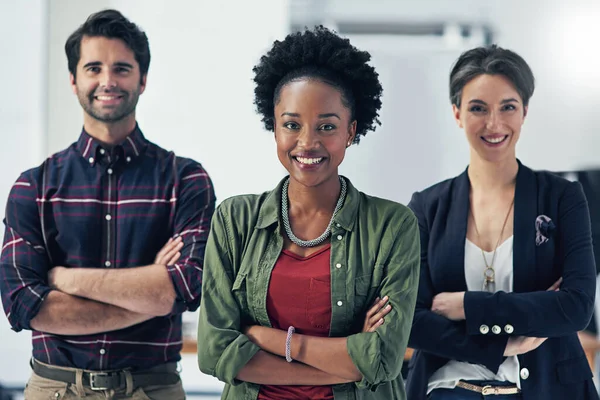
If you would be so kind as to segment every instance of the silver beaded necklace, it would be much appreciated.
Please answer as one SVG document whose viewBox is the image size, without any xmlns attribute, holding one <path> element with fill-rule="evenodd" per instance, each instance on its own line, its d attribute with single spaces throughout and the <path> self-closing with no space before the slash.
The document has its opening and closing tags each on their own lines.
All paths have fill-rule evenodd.
<svg viewBox="0 0 600 400">
<path fill-rule="evenodd" d="M 296 237 L 292 231 L 289 219 L 288 200 L 288 195 L 289 177 L 285 182 L 282 189 L 281 205 L 283 224 L 287 235 L 292 242 L 301 247 L 313 247 L 322 243 L 330 234 L 334 218 L 343 205 L 345 199 L 347 187 L 345 180 L 340 175 L 341 191 L 335 208 L 326 230 L 317 238 L 310 240 L 303 240 Z"/>
</svg>

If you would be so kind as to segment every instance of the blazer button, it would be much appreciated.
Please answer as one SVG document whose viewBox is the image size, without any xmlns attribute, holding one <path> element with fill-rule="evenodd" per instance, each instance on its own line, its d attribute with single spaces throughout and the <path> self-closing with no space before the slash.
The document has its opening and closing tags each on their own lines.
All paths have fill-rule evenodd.
<svg viewBox="0 0 600 400">
<path fill-rule="evenodd" d="M 514 327 L 512 325 L 508 324 L 504 327 L 505 332 L 508 334 L 512 334 L 514 331 Z"/>
<path fill-rule="evenodd" d="M 520 372 L 520 375 L 521 379 L 525 380 L 528 379 L 529 375 L 529 370 L 526 368 L 522 368 Z"/>
<path fill-rule="evenodd" d="M 492 328 L 492 332 L 497 335 L 501 333 L 501 329 L 498 325 L 494 325 Z"/>
<path fill-rule="evenodd" d="M 480 333 L 485 335 L 486 334 L 489 332 L 489 327 L 486 325 L 481 325 L 480 328 Z"/>
</svg>

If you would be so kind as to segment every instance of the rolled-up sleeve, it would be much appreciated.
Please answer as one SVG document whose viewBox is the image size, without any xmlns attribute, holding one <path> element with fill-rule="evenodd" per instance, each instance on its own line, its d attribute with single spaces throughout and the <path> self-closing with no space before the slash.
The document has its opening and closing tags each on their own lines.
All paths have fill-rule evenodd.
<svg viewBox="0 0 600 400">
<path fill-rule="evenodd" d="M 4 240 L 0 260 L 0 289 L 4 311 L 13 330 L 17 332 L 24 329 L 31 330 L 30 322 L 37 314 L 46 296 L 52 290 L 47 284 L 47 275 L 50 265 L 45 249 L 36 197 L 36 191 L 34 183 L 28 178 L 27 174 L 23 174 L 12 187 L 7 203 L 4 223 L 5 227 Z"/>
<path fill-rule="evenodd" d="M 198 340 L 198 362 L 200 369 L 203 373 L 211 375 L 226 383 L 234 385 L 241 383 L 236 377 L 240 371 L 260 349 L 241 333 L 241 311 L 233 293 L 235 279 L 232 266 L 231 245 L 228 235 L 227 219 L 219 206 L 214 216 L 206 248 L 204 268 L 204 276 L 202 288 L 202 299 L 199 315 Z"/>
<path fill-rule="evenodd" d="M 356 383 L 358 388 L 375 391 L 379 384 L 396 379 L 400 374 L 411 328 L 414 312 L 419 281 L 420 247 L 419 231 L 416 218 L 411 211 L 404 219 L 395 235 L 389 259 L 384 271 L 384 275 L 380 288 L 380 296 L 388 296 L 392 309 L 385 319 L 385 323 L 374 332 L 360 333 L 349 336 L 347 344 L 349 355 L 360 372 L 363 376 L 362 380 Z"/>
<path fill-rule="evenodd" d="M 180 258 L 176 264 L 167 267 L 176 293 L 176 299 L 170 315 L 180 314 L 186 311 L 194 311 L 198 308 L 201 298 L 202 277 L 205 249 L 210 227 L 211 220 L 215 207 L 215 197 L 212 183 L 206 171 L 197 163 L 191 167 L 185 168 L 181 174 L 180 189 L 178 194 L 174 226 L 175 235 L 182 237 L 183 245 Z"/>
</svg>

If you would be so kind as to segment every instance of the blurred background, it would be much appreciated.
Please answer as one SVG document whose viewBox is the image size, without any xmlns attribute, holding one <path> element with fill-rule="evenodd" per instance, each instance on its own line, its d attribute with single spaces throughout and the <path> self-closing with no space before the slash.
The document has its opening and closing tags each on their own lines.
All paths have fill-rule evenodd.
<svg viewBox="0 0 600 400">
<path fill-rule="evenodd" d="M 303 27 L 323 24 L 350 38 L 354 45 L 370 52 L 384 88 L 381 127 L 350 148 L 341 170 L 362 191 L 407 204 L 413 192 L 460 173 L 468 163 L 468 144 L 453 119 L 446 86 L 452 62 L 467 48 L 494 43 L 520 53 L 531 66 L 536 77 L 536 88 L 517 151 L 520 159 L 530 167 L 564 173 L 571 179 L 590 178 L 600 165 L 600 51 L 600 0 L 253 0 L 145 0 L 0 0 L 0 86 L 3 93 L 0 97 L 0 208 L 3 212 L 6 196 L 19 173 L 40 163 L 49 155 L 66 147 L 78 138 L 82 124 L 82 110 L 70 89 L 64 44 L 68 36 L 92 13 L 105 8 L 117 8 L 148 33 L 152 55 L 147 88 L 138 105 L 138 123 L 148 139 L 183 156 L 200 160 L 213 179 L 219 202 L 234 194 L 261 192 L 273 188 L 285 173 L 276 156 L 272 133 L 264 131 L 253 104 L 252 67 L 275 40 Z M 21 389 L 29 377 L 30 333 L 10 331 L 5 317 L 0 317 L 0 385 Z M 198 372 L 194 353 L 186 353 L 181 365 L 185 388 L 197 398 L 215 398 L 223 384 Z M 195 340 L 195 314 L 183 316 L 190 340 Z"/>
</svg>

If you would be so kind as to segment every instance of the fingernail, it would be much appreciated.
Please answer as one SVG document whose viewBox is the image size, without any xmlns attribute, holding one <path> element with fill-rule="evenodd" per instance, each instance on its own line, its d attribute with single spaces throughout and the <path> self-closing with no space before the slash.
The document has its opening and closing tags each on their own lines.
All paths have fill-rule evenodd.
<svg viewBox="0 0 600 400">
<path fill-rule="evenodd" d="M 382 317 L 379 321 L 380 324 L 383 324 L 384 323 L 384 319 Z"/>
<path fill-rule="evenodd" d="M 388 295 L 384 296 L 383 300 L 388 300 L 388 296 L 386 296 Z"/>
<path fill-rule="evenodd" d="M 384 308 L 388 310 L 391 309 L 391 305 L 389 304 Z"/>
</svg>

